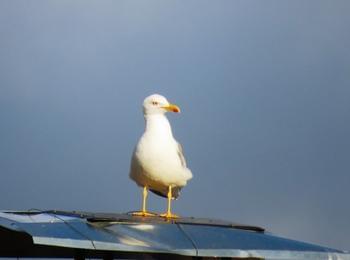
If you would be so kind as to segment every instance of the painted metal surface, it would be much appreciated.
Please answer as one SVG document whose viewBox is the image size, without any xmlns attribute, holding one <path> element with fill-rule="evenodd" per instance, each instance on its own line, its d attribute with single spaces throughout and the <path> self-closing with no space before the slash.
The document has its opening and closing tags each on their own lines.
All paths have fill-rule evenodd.
<svg viewBox="0 0 350 260">
<path fill-rule="evenodd" d="M 0 227 L 16 232 L 23 232 L 31 236 L 34 245 L 49 246 L 106 252 L 169 254 L 181 256 L 218 257 L 254 257 L 270 259 L 350 259 L 350 254 L 342 251 L 279 237 L 266 232 L 263 228 L 207 219 L 183 218 L 169 221 L 159 217 L 135 217 L 128 214 L 111 214 L 76 212 L 43 211 L 33 212 L 9 212 L 1 211 L 0 216 Z"/>
</svg>

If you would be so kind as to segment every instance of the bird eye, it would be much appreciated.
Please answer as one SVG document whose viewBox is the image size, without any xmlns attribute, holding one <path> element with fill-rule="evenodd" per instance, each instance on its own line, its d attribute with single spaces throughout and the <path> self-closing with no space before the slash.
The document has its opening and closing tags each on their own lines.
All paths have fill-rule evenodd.
<svg viewBox="0 0 350 260">
<path fill-rule="evenodd" d="M 153 106 L 154 105 L 158 105 L 159 103 L 156 101 L 152 101 Z"/>
</svg>

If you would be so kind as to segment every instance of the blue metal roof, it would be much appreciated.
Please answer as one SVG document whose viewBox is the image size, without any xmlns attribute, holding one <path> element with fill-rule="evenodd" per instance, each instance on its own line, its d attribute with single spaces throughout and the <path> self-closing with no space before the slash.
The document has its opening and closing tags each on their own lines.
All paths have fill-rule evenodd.
<svg viewBox="0 0 350 260">
<path fill-rule="evenodd" d="M 139 256 L 147 254 L 159 256 L 170 255 L 180 256 L 219 257 L 250 257 L 274 259 L 350 259 L 350 254 L 342 251 L 279 237 L 266 232 L 263 228 L 238 224 L 229 222 L 206 219 L 190 218 L 182 218 L 169 220 L 159 217 L 138 217 L 127 214 L 112 214 L 77 212 L 48 211 L 18 212 L 0 211 L 0 243 L 5 243 L 8 249 L 0 249 L 0 256 L 39 256 L 50 257 L 69 256 L 74 257 L 78 252 L 86 256 L 102 256 L 108 254 L 115 257 L 121 254 L 126 258 L 130 255 Z M 26 241 L 26 246 L 22 248 L 11 244 L 16 240 L 7 241 L 9 234 L 21 234 L 31 241 Z M 16 244 L 21 242 L 21 238 L 17 238 Z M 45 250 L 46 246 L 56 250 Z M 59 255 L 60 250 L 68 253 Z M 52 255 L 47 254 L 58 251 Z"/>
</svg>

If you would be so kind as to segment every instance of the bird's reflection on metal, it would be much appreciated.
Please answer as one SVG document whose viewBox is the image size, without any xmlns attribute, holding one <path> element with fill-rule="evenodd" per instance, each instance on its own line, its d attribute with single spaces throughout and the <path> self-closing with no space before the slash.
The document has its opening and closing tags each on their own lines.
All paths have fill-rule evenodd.
<svg viewBox="0 0 350 260">
<path fill-rule="evenodd" d="M 113 214 L 74 212 L 45 211 L 29 212 L 4 212 L 0 213 L 0 256 L 29 257 L 37 256 L 42 257 L 75 257 L 79 254 L 84 257 L 119 257 L 128 258 L 176 256 L 182 258 L 195 256 L 204 257 L 245 257 L 277 259 L 350 259 L 350 254 L 342 251 L 279 237 L 266 232 L 263 228 L 208 219 L 188 218 L 181 218 L 169 220 L 159 217 L 137 217 L 130 214 Z"/>
</svg>

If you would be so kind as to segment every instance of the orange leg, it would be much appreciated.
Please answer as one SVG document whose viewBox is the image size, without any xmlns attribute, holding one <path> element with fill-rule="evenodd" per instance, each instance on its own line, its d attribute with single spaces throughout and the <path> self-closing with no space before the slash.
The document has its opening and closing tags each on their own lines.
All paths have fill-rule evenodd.
<svg viewBox="0 0 350 260">
<path fill-rule="evenodd" d="M 143 194 L 142 206 L 142 210 L 137 212 L 133 212 L 132 215 L 137 216 L 155 216 L 155 214 L 147 212 L 146 207 L 148 192 L 146 185 L 144 188 L 143 186 L 143 191 L 142 196 Z"/>
<path fill-rule="evenodd" d="M 167 200 L 168 200 L 167 208 L 167 212 L 163 214 L 161 214 L 162 217 L 169 218 L 178 218 L 178 216 L 174 214 L 171 213 L 171 208 L 172 192 L 172 188 L 170 185 L 168 188 Z"/>
</svg>

